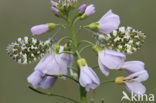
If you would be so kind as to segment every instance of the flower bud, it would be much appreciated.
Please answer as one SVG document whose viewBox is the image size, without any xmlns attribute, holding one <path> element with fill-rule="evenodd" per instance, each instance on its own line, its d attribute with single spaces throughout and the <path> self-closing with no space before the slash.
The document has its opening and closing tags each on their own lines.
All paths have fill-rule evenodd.
<svg viewBox="0 0 156 103">
<path fill-rule="evenodd" d="M 52 6 L 51 8 L 52 12 L 56 15 L 58 15 L 59 11 L 58 9 Z"/>
<path fill-rule="evenodd" d="M 92 15 L 95 13 L 95 8 L 93 4 L 92 4 L 88 6 L 87 6 L 84 13 L 81 17 L 81 19 L 85 19 L 87 16 L 91 16 Z"/>
<path fill-rule="evenodd" d="M 87 7 L 87 5 L 86 4 L 82 4 L 79 8 L 78 10 L 80 14 L 84 13 Z"/>
<path fill-rule="evenodd" d="M 58 26 L 58 24 L 50 23 L 46 24 L 37 25 L 31 28 L 32 35 L 40 35 L 45 33 L 51 30 L 52 30 Z"/>
</svg>

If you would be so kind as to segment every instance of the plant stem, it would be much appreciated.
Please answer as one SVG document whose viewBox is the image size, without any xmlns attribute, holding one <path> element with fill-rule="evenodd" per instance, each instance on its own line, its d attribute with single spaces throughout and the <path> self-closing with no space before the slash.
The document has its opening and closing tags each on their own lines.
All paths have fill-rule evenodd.
<svg viewBox="0 0 156 103">
<path fill-rule="evenodd" d="M 46 76 L 59 77 L 66 77 L 76 82 L 77 83 L 79 83 L 79 81 L 75 79 L 71 76 L 62 74 L 54 75 L 52 75 L 46 74 Z"/>
<path fill-rule="evenodd" d="M 102 82 L 101 85 L 108 83 L 114 82 L 116 80 L 107 80 L 109 81 Z"/>
<path fill-rule="evenodd" d="M 28 85 L 28 88 L 32 90 L 37 93 L 44 95 L 50 96 L 54 96 L 66 99 L 71 101 L 75 103 L 79 103 L 79 102 L 73 99 L 63 96 L 55 94 L 50 93 L 46 93 L 38 90 Z"/>
<path fill-rule="evenodd" d="M 71 22 L 71 21 L 68 17 L 69 32 L 70 30 L 72 42 L 74 47 L 74 55 L 75 63 L 77 63 L 77 60 L 81 58 L 80 54 L 78 50 L 78 45 L 75 30 L 74 32 L 74 27 L 76 23 L 79 19 L 79 18 L 80 17 L 76 18 Z M 86 96 L 87 93 L 84 87 L 82 87 L 79 83 L 80 91 L 80 95 L 81 103 L 87 103 Z M 78 76 L 80 76 L 80 70 L 77 64 L 78 72 Z"/>
</svg>

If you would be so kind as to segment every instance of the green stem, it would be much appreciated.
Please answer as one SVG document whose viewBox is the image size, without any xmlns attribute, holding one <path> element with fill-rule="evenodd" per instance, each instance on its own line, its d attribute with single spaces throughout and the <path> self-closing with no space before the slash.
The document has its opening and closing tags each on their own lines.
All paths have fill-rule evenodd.
<svg viewBox="0 0 156 103">
<path fill-rule="evenodd" d="M 73 99 L 63 96 L 55 94 L 50 93 L 46 93 L 38 90 L 30 86 L 27 87 L 35 92 L 43 95 L 52 96 L 63 98 L 71 101 L 75 103 L 79 103 L 79 102 Z"/>
<path fill-rule="evenodd" d="M 78 50 L 78 45 L 75 30 L 74 32 L 74 27 L 76 23 L 80 18 L 78 17 L 76 18 L 71 22 L 71 21 L 69 18 L 68 21 L 69 29 L 71 34 L 72 42 L 74 47 L 74 51 L 75 55 L 74 54 L 75 63 L 77 63 L 77 61 L 80 57 L 81 58 L 80 54 Z M 81 103 L 87 103 L 86 96 L 87 93 L 86 92 L 85 88 L 83 87 L 79 84 L 80 89 L 80 93 Z M 80 76 L 80 70 L 77 64 L 78 72 L 78 76 Z"/>
<path fill-rule="evenodd" d="M 57 54 L 61 54 L 64 53 L 67 54 L 73 54 L 73 52 L 71 51 L 63 51 Z"/>
<path fill-rule="evenodd" d="M 90 45 L 83 47 L 79 52 L 80 54 L 86 49 L 92 46 Z"/>
<path fill-rule="evenodd" d="M 79 81 L 75 79 L 71 76 L 62 74 L 54 75 L 46 74 L 46 76 L 59 77 L 66 77 L 76 82 L 77 83 L 79 83 Z"/>
<path fill-rule="evenodd" d="M 111 83 L 116 81 L 114 80 L 107 80 L 109 81 L 102 82 L 101 85 L 108 83 Z"/>
<path fill-rule="evenodd" d="M 65 36 L 61 38 L 57 43 L 57 45 L 60 45 L 61 42 L 66 39 L 72 39 L 68 36 Z"/>
<path fill-rule="evenodd" d="M 86 43 L 92 46 L 96 45 L 95 44 L 87 40 L 82 40 L 79 42 L 79 46 L 81 43 Z"/>
</svg>

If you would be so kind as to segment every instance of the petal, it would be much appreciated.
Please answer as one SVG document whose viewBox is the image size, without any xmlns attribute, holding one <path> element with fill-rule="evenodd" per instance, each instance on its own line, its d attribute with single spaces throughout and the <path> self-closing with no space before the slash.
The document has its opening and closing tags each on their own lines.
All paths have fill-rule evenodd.
<svg viewBox="0 0 156 103">
<path fill-rule="evenodd" d="M 117 29 L 120 23 L 120 19 L 119 16 L 113 13 L 112 14 L 112 10 L 110 10 L 98 21 L 100 25 L 99 24 L 99 28 L 100 32 L 107 34 L 108 34 L 114 30 Z"/>
<path fill-rule="evenodd" d="M 147 71 L 145 70 L 138 72 L 132 74 L 125 78 L 125 79 L 129 79 L 134 78 L 133 80 L 139 82 L 146 81 L 149 77 L 149 75 Z"/>
<path fill-rule="evenodd" d="M 122 68 L 129 73 L 133 73 L 138 72 L 144 70 L 144 63 L 140 61 L 127 61 L 129 62 L 125 62 L 121 68 Z"/>
<path fill-rule="evenodd" d="M 34 71 L 27 79 L 28 82 L 31 83 L 34 88 L 38 88 L 43 79 L 43 73 L 42 73 L 39 71 Z"/>
<path fill-rule="evenodd" d="M 48 89 L 52 87 L 56 81 L 56 78 L 54 77 L 46 76 L 40 84 L 40 88 L 41 87 L 44 89 Z"/>
<path fill-rule="evenodd" d="M 88 92 L 90 89 L 94 89 L 98 87 L 100 83 L 100 81 L 98 77 L 94 71 L 89 67 L 85 66 L 86 67 L 81 68 L 79 81 L 81 85 L 81 86 L 85 87 Z"/>
<path fill-rule="evenodd" d="M 45 33 L 48 32 L 49 28 L 48 29 L 48 25 L 44 24 L 40 24 L 42 25 L 37 25 L 31 28 L 31 31 L 33 35 L 40 35 Z"/>
<path fill-rule="evenodd" d="M 88 75 L 86 75 L 86 73 L 84 69 L 84 68 L 80 70 L 80 76 L 79 81 L 81 85 L 81 86 L 86 87 L 88 85 L 86 84 L 91 84 L 92 80 L 91 82 L 91 78 L 88 77 Z"/>
<path fill-rule="evenodd" d="M 87 7 L 85 11 L 85 13 L 88 15 L 86 16 L 90 16 L 95 13 L 95 8 L 93 4 L 92 4 L 88 6 Z"/>
<path fill-rule="evenodd" d="M 99 58 L 98 61 L 99 67 L 102 73 L 106 76 L 110 75 L 109 74 L 109 72 L 106 66 L 102 64 L 102 63 Z"/>
<path fill-rule="evenodd" d="M 121 53 L 114 51 L 109 50 L 105 50 L 105 51 L 99 53 L 98 56 L 102 64 L 106 66 L 107 68 L 112 69 L 120 69 L 120 68 L 123 64 L 125 59 L 125 55 Z"/>
<path fill-rule="evenodd" d="M 139 82 L 128 82 L 130 83 L 126 83 L 126 87 L 129 92 L 134 94 L 138 96 L 141 95 L 143 95 L 146 91 L 146 89 L 144 85 Z"/>
</svg>

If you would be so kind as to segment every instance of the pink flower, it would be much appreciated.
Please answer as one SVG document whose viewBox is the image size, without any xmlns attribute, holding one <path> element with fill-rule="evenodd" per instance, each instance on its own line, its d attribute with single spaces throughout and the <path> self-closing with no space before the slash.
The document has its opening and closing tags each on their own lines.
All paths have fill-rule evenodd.
<svg viewBox="0 0 156 103">
<path fill-rule="evenodd" d="M 123 64 L 126 58 L 126 56 L 122 53 L 116 51 L 105 49 L 107 50 L 99 51 L 98 54 L 98 61 L 100 69 L 105 76 L 108 76 L 109 74 L 108 68 L 109 69 L 120 69 L 120 68 Z"/>
<path fill-rule="evenodd" d="M 92 5 L 87 6 L 85 12 L 86 15 L 89 16 L 93 15 L 95 12 L 95 8 L 93 4 L 90 4 Z"/>
<path fill-rule="evenodd" d="M 49 28 L 47 24 L 40 24 L 42 25 L 38 25 L 31 28 L 31 31 L 33 35 L 40 35 L 45 33 L 48 32 Z"/>
<path fill-rule="evenodd" d="M 98 27 L 99 31 L 100 32 L 106 34 L 108 34 L 112 32 L 113 30 L 117 29 L 120 23 L 120 19 L 119 16 L 113 13 L 112 14 L 112 10 L 110 10 L 98 21 L 99 25 Z"/>
<path fill-rule="evenodd" d="M 86 88 L 86 91 L 89 91 L 91 89 L 95 89 L 100 85 L 100 81 L 98 77 L 94 71 L 89 67 L 87 66 L 83 66 L 85 67 L 80 68 L 80 76 L 79 81 L 81 85 L 82 86 Z"/>
</svg>

